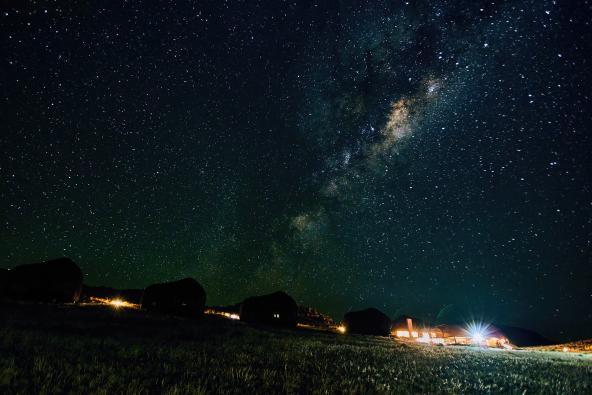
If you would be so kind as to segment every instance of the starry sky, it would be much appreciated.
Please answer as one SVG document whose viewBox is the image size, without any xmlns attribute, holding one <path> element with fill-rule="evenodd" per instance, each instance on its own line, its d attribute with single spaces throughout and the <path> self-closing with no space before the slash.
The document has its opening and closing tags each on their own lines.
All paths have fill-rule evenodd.
<svg viewBox="0 0 592 395">
<path fill-rule="evenodd" d="M 592 239 L 591 32 L 591 2 L 565 0 L 491 1 L 234 1 L 7 1 L 0 6 L 0 146 L 0 265 L 5 267 L 66 255 L 79 262 L 89 284 L 131 288 L 191 276 L 205 285 L 209 304 L 235 303 L 250 295 L 284 289 L 302 304 L 312 305 L 340 319 L 346 310 L 375 306 L 393 317 L 404 312 L 433 320 L 473 317 L 531 328 L 557 340 L 592 337 Z"/>
</svg>

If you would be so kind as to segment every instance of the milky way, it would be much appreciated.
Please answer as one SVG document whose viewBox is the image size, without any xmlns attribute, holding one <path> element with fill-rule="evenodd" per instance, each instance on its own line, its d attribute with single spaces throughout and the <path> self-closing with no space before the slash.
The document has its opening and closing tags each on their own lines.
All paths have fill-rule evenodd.
<svg viewBox="0 0 592 395">
<path fill-rule="evenodd" d="M 164 7 L 149 1 L 98 5 L 79 2 L 9 2 L 0 13 L 0 114 L 2 118 L 0 173 L 0 253 L 5 267 L 67 254 L 80 264 L 90 284 L 132 288 L 188 276 L 197 278 L 208 291 L 208 304 L 234 303 L 249 295 L 283 289 L 299 301 L 340 317 L 349 309 L 376 306 L 392 316 L 404 312 L 435 320 L 444 313 L 461 318 L 475 314 L 496 322 L 535 327 L 552 338 L 592 336 L 592 295 L 592 217 L 590 116 L 590 4 L 567 1 L 433 1 L 245 2 L 175 2 Z"/>
<path fill-rule="evenodd" d="M 350 178 L 359 178 L 366 168 L 375 166 L 382 161 L 392 160 L 394 155 L 398 154 L 407 140 L 412 136 L 414 130 L 420 122 L 422 114 L 426 106 L 436 98 L 441 86 L 440 82 L 432 79 L 421 85 L 421 89 L 413 96 L 401 98 L 393 102 L 387 112 L 385 124 L 377 133 L 376 139 L 365 144 L 361 149 L 361 153 L 356 160 L 352 160 L 350 151 L 344 151 L 339 161 L 329 161 L 328 166 L 332 172 L 337 172 L 336 176 L 330 178 L 321 189 L 321 195 L 327 197 L 340 200 L 344 198 L 344 193 L 351 183 Z M 293 218 L 292 225 L 297 231 L 304 244 L 308 246 L 311 240 L 324 236 L 321 232 L 326 226 L 327 217 L 324 207 L 312 212 L 303 213 Z"/>
</svg>

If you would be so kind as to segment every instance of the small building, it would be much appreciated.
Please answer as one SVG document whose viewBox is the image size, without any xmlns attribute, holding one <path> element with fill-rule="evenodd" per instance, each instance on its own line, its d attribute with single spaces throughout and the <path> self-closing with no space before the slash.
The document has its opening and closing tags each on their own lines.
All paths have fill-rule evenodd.
<svg viewBox="0 0 592 395">
<path fill-rule="evenodd" d="M 423 338 L 432 338 L 441 337 L 441 330 L 436 327 L 431 327 L 419 319 L 409 316 L 402 315 L 396 318 L 391 327 L 391 335 L 400 338 L 416 339 Z"/>
<path fill-rule="evenodd" d="M 466 329 L 458 325 L 450 325 L 444 324 L 437 327 L 441 332 L 441 336 L 443 340 L 444 344 L 459 345 L 468 345 L 472 344 L 470 335 Z"/>
<path fill-rule="evenodd" d="M 431 326 L 418 320 L 408 316 L 401 316 L 394 321 L 391 330 L 391 335 L 401 340 L 414 341 L 422 343 L 426 343 L 448 345 L 476 345 L 495 348 L 512 348 L 512 347 L 506 336 L 498 329 L 492 326 L 475 329 L 466 328 L 460 325 L 446 325 Z"/>
</svg>

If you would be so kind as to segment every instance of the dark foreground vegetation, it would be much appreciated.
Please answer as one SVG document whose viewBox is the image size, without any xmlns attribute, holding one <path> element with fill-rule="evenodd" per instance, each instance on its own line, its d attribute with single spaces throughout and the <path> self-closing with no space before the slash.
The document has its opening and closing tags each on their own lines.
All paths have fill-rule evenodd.
<svg viewBox="0 0 592 395">
<path fill-rule="evenodd" d="M 243 323 L 210 316 L 197 320 L 156 316 L 133 310 L 116 310 L 103 306 L 82 306 L 19 304 L 2 304 L 0 308 L 0 393 L 237 393 L 438 393 L 447 392 L 592 393 L 592 360 L 589 355 L 555 352 L 518 351 L 512 352 L 467 348 L 408 345 L 383 337 L 351 336 L 312 331 L 249 326 Z"/>
</svg>

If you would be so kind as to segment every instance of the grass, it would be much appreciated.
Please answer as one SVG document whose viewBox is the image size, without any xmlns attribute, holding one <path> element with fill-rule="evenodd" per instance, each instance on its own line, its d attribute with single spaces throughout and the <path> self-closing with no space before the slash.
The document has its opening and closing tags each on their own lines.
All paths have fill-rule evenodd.
<svg viewBox="0 0 592 395">
<path fill-rule="evenodd" d="M 459 393 L 463 392 L 548 393 L 592 393 L 592 360 L 589 355 L 553 352 L 521 351 L 508 352 L 469 348 L 437 347 L 400 343 L 387 338 L 339 335 L 309 331 L 257 328 L 211 316 L 199 321 L 151 316 L 132 311 L 126 312 L 92 307 L 21 305 L 1 305 L 0 310 L 0 393 L 198 393 Z"/>
</svg>

